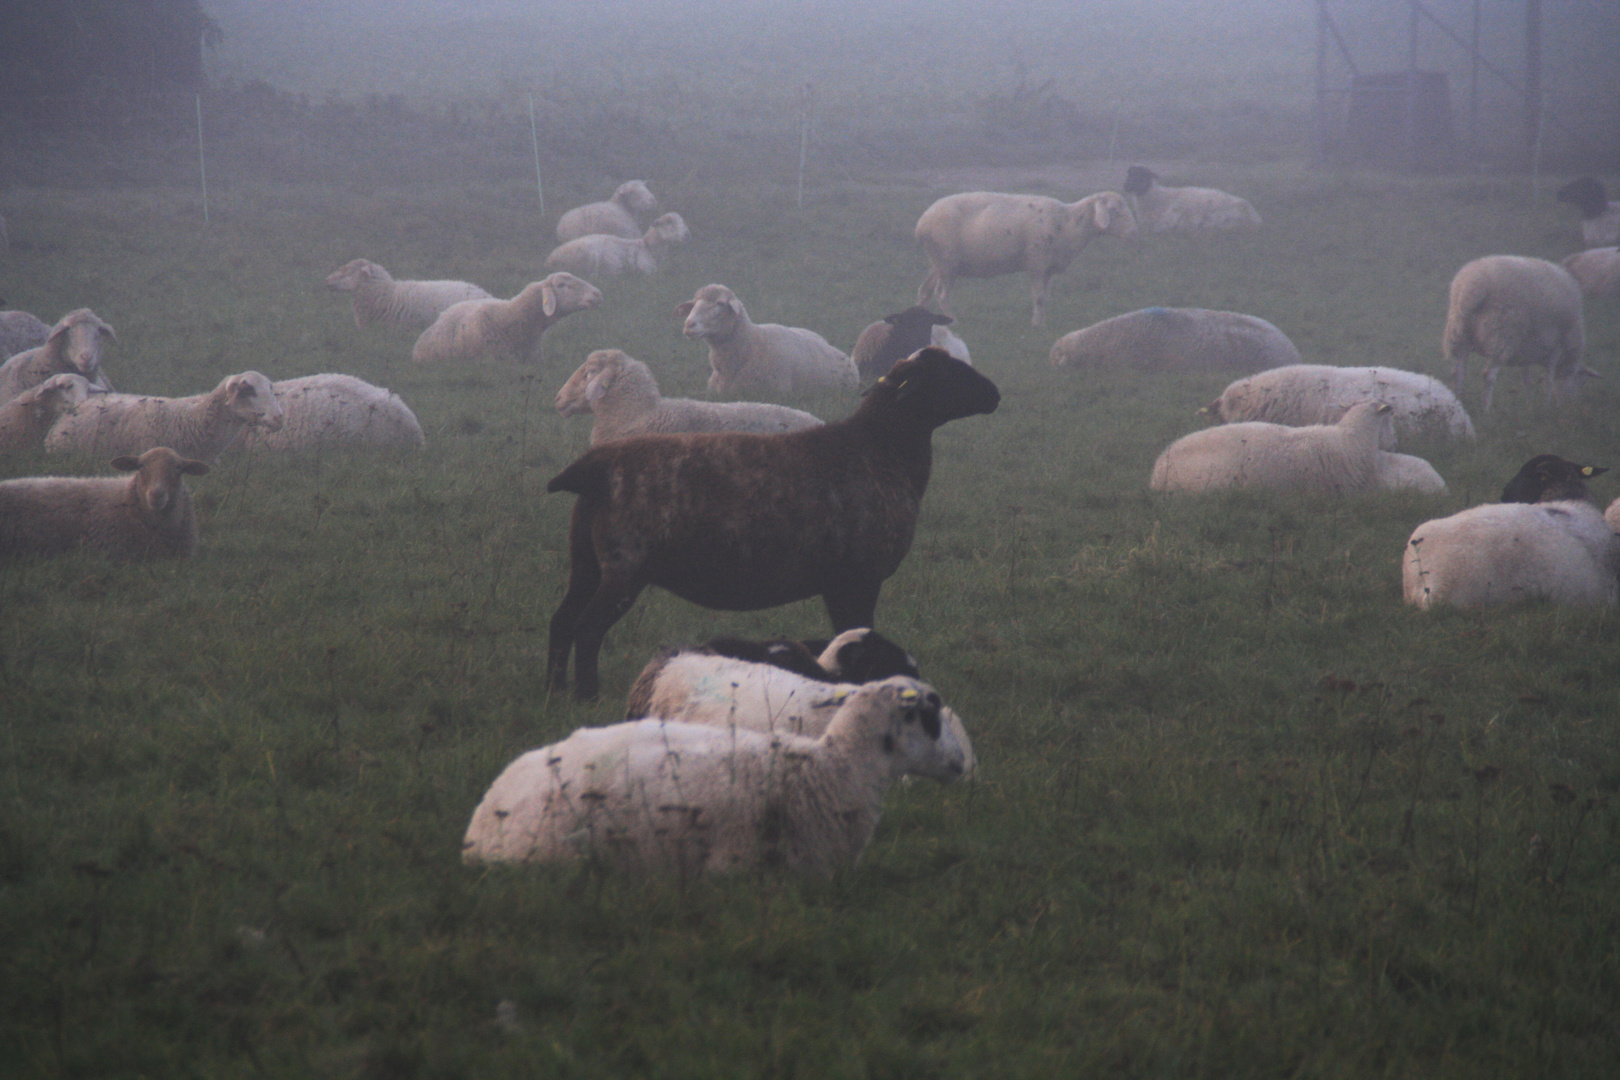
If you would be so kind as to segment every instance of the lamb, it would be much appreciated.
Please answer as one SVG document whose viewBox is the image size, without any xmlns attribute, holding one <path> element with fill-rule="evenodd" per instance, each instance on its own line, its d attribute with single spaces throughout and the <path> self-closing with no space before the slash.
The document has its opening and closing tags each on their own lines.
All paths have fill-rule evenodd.
<svg viewBox="0 0 1620 1080">
<path fill-rule="evenodd" d="M 1592 298 L 1620 299 L 1620 247 L 1611 246 L 1590 249 L 1567 256 L 1561 264 L 1576 280 L 1584 296 Z"/>
<path fill-rule="evenodd" d="M 272 391 L 282 412 L 283 422 L 277 431 L 249 429 L 236 445 L 276 452 L 334 448 L 414 449 L 424 445 L 424 433 L 414 413 L 398 395 L 347 374 L 328 373 L 274 382 Z"/>
<path fill-rule="evenodd" d="M 954 316 L 948 297 L 952 284 L 957 277 L 991 277 L 1025 270 L 1029 276 L 1032 299 L 1032 326 L 1042 326 L 1052 277 L 1064 271 L 1096 235 L 1130 236 L 1136 230 L 1134 219 L 1123 197 L 1115 192 L 1100 192 L 1067 205 L 1049 197 L 971 191 L 944 197 L 933 203 L 919 218 L 914 232 L 930 263 L 930 271 L 918 289 L 917 304 L 926 305 L 936 298 L 943 313 Z"/>
<path fill-rule="evenodd" d="M 1138 226 L 1144 233 L 1201 233 L 1255 228 L 1261 225 L 1261 217 L 1247 200 L 1216 189 L 1197 187 L 1167 187 L 1159 185 L 1159 176 L 1145 166 L 1133 165 L 1128 168 L 1123 192 L 1128 198 Z"/>
<path fill-rule="evenodd" d="M 868 325 L 860 334 L 850 356 L 861 379 L 874 379 L 886 374 L 897 362 L 930 345 L 940 348 L 966 363 L 972 363 L 965 343 L 947 328 L 955 321 L 949 316 L 936 314 L 921 306 L 913 306 Z"/>
<path fill-rule="evenodd" d="M 1334 424 L 1356 402 L 1378 400 L 1391 404 L 1394 427 L 1384 449 L 1393 449 L 1395 435 L 1401 438 L 1429 433 L 1458 439 L 1473 439 L 1476 433 L 1463 406 L 1446 386 L 1430 376 L 1384 367 L 1345 368 L 1316 365 L 1293 365 L 1269 370 L 1231 383 L 1206 410 L 1225 422 L 1264 421 L 1292 426 Z"/>
<path fill-rule="evenodd" d="M 1564 185 L 1556 194 L 1556 201 L 1578 208 L 1582 217 L 1582 238 L 1587 248 L 1596 248 L 1620 243 L 1620 202 L 1610 202 L 1602 181 L 1592 177 L 1581 177 Z"/>
<path fill-rule="evenodd" d="M 643 234 L 638 220 L 641 216 L 657 213 L 660 205 L 643 180 L 632 180 L 621 185 L 609 200 L 585 205 L 565 212 L 558 221 L 556 232 L 559 243 L 565 243 L 584 236 L 599 234 L 635 239 Z"/>
<path fill-rule="evenodd" d="M 206 475 L 208 464 L 185 458 L 166 447 L 155 447 L 136 457 L 122 455 L 111 462 L 112 468 L 135 474 L 128 478 L 44 477 L 0 481 L 0 561 L 22 556 L 66 554 L 77 548 L 93 550 L 123 561 L 193 555 L 198 539 L 198 523 L 182 477 Z"/>
<path fill-rule="evenodd" d="M 102 369 L 102 349 L 106 341 L 116 339 L 113 329 L 86 307 L 65 314 L 51 329 L 44 344 L 13 355 L 0 366 L 0 404 L 57 374 L 78 374 L 86 379 L 93 390 L 105 392 L 112 389 Z"/>
<path fill-rule="evenodd" d="M 90 393 L 88 381 L 76 374 L 59 374 L 0 405 L 0 453 L 39 449 L 50 428 L 63 413 L 85 400 Z"/>
<path fill-rule="evenodd" d="M 1444 354 L 1452 366 L 1453 382 L 1460 395 L 1469 353 L 1477 352 L 1486 357 L 1484 412 L 1490 411 L 1495 381 L 1503 366 L 1523 366 L 1528 384 L 1531 366 L 1546 368 L 1548 402 L 1578 388 L 1579 377 L 1598 375 L 1581 363 L 1585 343 L 1581 291 L 1572 274 L 1560 266 L 1542 259 L 1497 254 L 1467 262 L 1453 278 L 1443 341 Z"/>
<path fill-rule="evenodd" d="M 46 343 L 52 327 L 30 313 L 23 311 L 0 311 L 0 361 L 4 361 L 17 353 L 36 348 Z"/>
<path fill-rule="evenodd" d="M 643 235 L 633 240 L 606 234 L 594 234 L 578 237 L 559 246 L 548 255 L 544 265 L 547 270 L 566 270 L 582 276 L 594 277 L 615 276 L 633 273 L 652 275 L 658 271 L 672 246 L 690 241 L 690 231 L 679 214 L 667 213 L 656 219 Z"/>
<path fill-rule="evenodd" d="M 899 677 L 861 687 L 852 693 L 818 739 L 647 719 L 598 728 L 581 728 L 563 742 L 525 753 L 505 768 L 475 810 L 462 847 L 467 863 L 602 861 L 631 871 L 680 874 L 778 867 L 800 875 L 826 877 L 858 860 L 875 830 L 888 789 L 905 773 L 951 783 L 969 774 L 971 748 L 944 722 L 939 695 L 925 683 Z"/>
<path fill-rule="evenodd" d="M 412 359 L 419 362 L 502 360 L 512 363 L 543 359 L 543 333 L 568 313 L 595 308 L 603 299 L 600 290 L 591 283 L 564 271 L 529 284 L 511 300 L 486 299 L 468 300 L 450 306 L 420 335 L 413 348 Z"/>
<path fill-rule="evenodd" d="M 569 654 L 577 648 L 576 695 L 589 699 L 598 693 L 597 659 L 604 635 L 648 584 L 660 586 L 691 602 L 723 610 L 755 610 L 821 595 L 835 632 L 871 626 L 882 584 L 896 570 L 909 549 L 931 468 L 931 432 L 950 420 L 995 411 L 1001 396 L 991 381 L 940 350 L 928 348 L 900 364 L 873 386 L 851 417 L 818 427 L 779 435 L 732 434 L 650 435 L 595 447 L 549 482 L 547 490 L 577 493 L 570 529 L 571 582 L 549 626 L 548 669 L 553 686 L 564 688 Z"/>
<path fill-rule="evenodd" d="M 450 306 L 461 301 L 491 298 L 491 294 L 476 284 L 457 280 L 396 280 L 380 265 L 362 258 L 353 260 L 326 277 L 326 286 L 337 291 L 353 293 L 352 306 L 357 327 L 364 328 L 376 324 L 419 332 L 430 326 Z"/>
<path fill-rule="evenodd" d="M 1061 336 L 1051 349 L 1050 360 L 1054 367 L 1098 367 L 1151 373 L 1176 371 L 1197 372 L 1213 370 L 1244 374 L 1301 363 L 1299 351 L 1283 332 L 1264 319 L 1240 313 L 1192 308 L 1151 307 L 1113 317 Z"/>
<path fill-rule="evenodd" d="M 807 329 L 752 322 L 740 299 L 726 285 L 712 284 L 700 288 L 692 299 L 676 307 L 676 314 L 684 319 L 683 332 L 687 338 L 701 338 L 708 346 L 712 372 L 707 385 L 711 392 L 731 394 L 758 392 L 793 395 L 823 392 L 853 392 L 859 386 L 859 375 L 849 358 L 817 334 Z"/>
<path fill-rule="evenodd" d="M 556 410 L 565 417 L 594 412 L 595 420 L 590 439 L 590 446 L 644 434 L 688 432 L 738 432 L 775 433 L 801 430 L 822 425 L 812 414 L 780 405 L 748 402 L 722 403 L 663 398 L 648 366 L 617 349 L 594 350 L 561 388 L 556 397 Z"/>
<path fill-rule="evenodd" d="M 92 395 L 58 420 L 46 436 L 45 449 L 51 453 L 136 454 L 156 446 L 167 446 L 182 456 L 213 464 L 247 427 L 261 427 L 275 432 L 283 426 L 283 415 L 270 381 L 257 371 L 249 371 L 225 377 L 210 393 L 174 398 L 112 393 Z"/>
</svg>

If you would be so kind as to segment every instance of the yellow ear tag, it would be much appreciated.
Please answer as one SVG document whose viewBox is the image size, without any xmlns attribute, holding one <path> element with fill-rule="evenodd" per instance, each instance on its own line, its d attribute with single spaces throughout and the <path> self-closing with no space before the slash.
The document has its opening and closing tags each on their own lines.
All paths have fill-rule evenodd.
<svg viewBox="0 0 1620 1080">
<path fill-rule="evenodd" d="M 850 695 L 850 691 L 841 691 L 833 698 L 833 705 L 840 705 L 844 703 Z"/>
<path fill-rule="evenodd" d="M 910 702 L 915 700 L 920 696 L 918 691 L 909 688 L 902 691 L 900 695 L 900 699 L 905 702 Z"/>
<path fill-rule="evenodd" d="M 1591 466 L 1582 467 L 1582 476 L 1588 476 L 1592 475 L 1593 469 Z"/>
</svg>

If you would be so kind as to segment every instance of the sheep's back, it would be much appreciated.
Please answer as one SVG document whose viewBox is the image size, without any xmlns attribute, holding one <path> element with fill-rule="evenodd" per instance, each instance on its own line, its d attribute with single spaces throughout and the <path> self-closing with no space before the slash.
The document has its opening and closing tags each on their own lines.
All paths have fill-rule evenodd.
<svg viewBox="0 0 1620 1080">
<path fill-rule="evenodd" d="M 1050 356 L 1054 366 L 1091 366 L 1151 372 L 1220 370 L 1243 374 L 1300 363 L 1299 351 L 1281 330 L 1264 319 L 1241 313 L 1200 309 L 1155 307 L 1122 314 L 1064 335 L 1054 344 Z"/>
<path fill-rule="evenodd" d="M 1409 537 L 1403 560 L 1403 594 L 1407 602 L 1425 610 L 1437 604 L 1473 607 L 1537 598 L 1568 605 L 1615 604 L 1620 589 L 1616 577 L 1616 537 L 1597 509 L 1582 501 L 1532 504 L 1508 503 L 1473 507 L 1452 516 L 1423 523 Z"/>
</svg>

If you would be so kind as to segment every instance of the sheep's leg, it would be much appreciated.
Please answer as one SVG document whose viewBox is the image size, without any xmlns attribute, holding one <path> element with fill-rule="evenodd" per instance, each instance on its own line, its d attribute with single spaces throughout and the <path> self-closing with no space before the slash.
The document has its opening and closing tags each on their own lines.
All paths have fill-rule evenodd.
<svg viewBox="0 0 1620 1080">
<path fill-rule="evenodd" d="M 1045 305 L 1049 295 L 1050 287 L 1050 274 L 1036 273 L 1030 273 L 1032 303 L 1032 326 L 1037 328 L 1043 326 Z"/>
<path fill-rule="evenodd" d="M 570 527 L 571 574 L 566 594 L 550 620 L 548 640 L 548 679 L 553 688 L 560 690 L 566 688 L 568 659 L 575 642 L 577 630 L 583 611 L 599 590 L 602 574 L 590 533 L 590 522 L 576 504 Z"/>
<path fill-rule="evenodd" d="M 644 587 L 644 583 L 621 571 L 610 571 L 604 574 L 600 585 L 580 616 L 574 628 L 575 658 L 575 695 L 580 701 L 597 698 L 599 691 L 598 658 L 601 644 L 608 629 L 629 610 Z"/>
<path fill-rule="evenodd" d="M 875 611 L 882 583 L 878 581 L 870 583 L 855 582 L 842 584 L 837 590 L 829 590 L 823 593 L 823 600 L 836 635 L 850 629 L 873 627 L 875 618 Z"/>
<path fill-rule="evenodd" d="M 1482 408 L 1482 412 L 1489 413 L 1493 397 L 1494 385 L 1500 370 L 1494 363 L 1484 372 L 1485 390 Z"/>
<path fill-rule="evenodd" d="M 938 300 L 940 311 L 947 316 L 955 318 L 948 299 L 952 282 L 950 277 L 943 274 L 936 268 L 931 269 L 918 291 L 918 305 L 927 307 L 932 300 Z"/>
</svg>

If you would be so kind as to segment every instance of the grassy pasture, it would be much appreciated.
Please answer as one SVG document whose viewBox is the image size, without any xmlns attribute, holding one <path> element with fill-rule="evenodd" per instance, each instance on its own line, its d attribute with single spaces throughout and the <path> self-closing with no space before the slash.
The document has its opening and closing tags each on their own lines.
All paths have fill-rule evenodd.
<svg viewBox="0 0 1620 1080">
<path fill-rule="evenodd" d="M 1612 304 L 1589 311 L 1590 362 L 1608 377 L 1564 409 L 1505 378 L 1475 446 L 1414 445 L 1452 484 L 1444 498 L 1160 498 L 1144 487 L 1153 458 L 1227 381 L 1054 372 L 1045 357 L 1057 334 L 1149 303 L 1236 308 L 1277 322 L 1312 362 L 1392 364 L 1436 373 L 1447 280 L 1462 261 L 1497 250 L 1561 257 L 1574 235 L 1564 210 L 1505 181 L 1308 174 L 1280 166 L 1199 176 L 1250 196 L 1268 220 L 1258 235 L 1221 242 L 1100 243 L 1055 284 L 1047 330 L 1030 329 L 1022 278 L 960 284 L 960 331 L 1005 396 L 999 412 L 943 427 L 917 542 L 880 603 L 882 628 L 908 646 L 970 726 L 981 767 L 973 784 L 897 788 L 863 862 L 827 884 L 764 876 L 651 884 L 566 869 L 464 869 L 456 855 L 471 807 L 508 759 L 582 725 L 614 721 L 630 679 L 657 647 L 716 634 L 822 633 L 819 604 L 728 616 L 650 592 L 608 636 L 599 704 L 547 695 L 544 626 L 564 587 L 567 498 L 544 495 L 544 482 L 585 447 L 588 424 L 556 417 L 550 398 L 591 347 L 617 346 L 652 364 L 667 394 L 702 395 L 703 349 L 681 340 L 672 307 L 709 280 L 733 285 L 757 319 L 811 326 L 846 349 L 865 322 L 907 304 L 924 269 L 910 227 L 932 198 L 967 185 L 1073 196 L 1118 182 L 1101 170 L 851 177 L 793 208 L 792 190 L 735 186 L 720 174 L 653 183 L 696 234 L 659 279 L 603 283 L 607 302 L 556 327 L 544 366 L 413 367 L 409 336 L 357 329 L 323 275 L 360 253 L 404 276 L 467 277 L 505 295 L 538 275 L 547 235 L 526 185 L 234 187 L 214 202 L 210 227 L 184 192 L 10 190 L 6 298 L 47 318 L 88 303 L 119 330 L 108 368 L 119 389 L 185 394 L 249 367 L 275 378 L 344 370 L 401 392 L 429 432 L 425 450 L 405 457 L 230 458 L 192 486 L 203 518 L 203 549 L 189 563 L 123 567 L 85 556 L 0 566 L 0 1074 L 23 1076 L 1611 1076 L 1616 1064 L 1620 625 L 1614 613 L 1537 606 L 1418 615 L 1399 602 L 1399 553 L 1416 523 L 1494 496 L 1520 462 L 1542 450 L 1620 466 L 1620 320 Z M 6 460 L 5 476 L 99 469 L 97 461 Z M 563 186 L 547 193 L 561 207 L 601 193 Z"/>
</svg>

